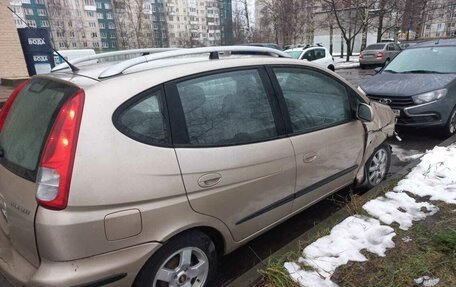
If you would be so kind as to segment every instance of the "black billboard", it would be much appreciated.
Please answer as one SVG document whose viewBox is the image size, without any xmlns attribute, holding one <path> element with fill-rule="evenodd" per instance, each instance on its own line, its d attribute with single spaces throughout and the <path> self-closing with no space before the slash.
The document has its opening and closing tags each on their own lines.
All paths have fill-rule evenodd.
<svg viewBox="0 0 456 287">
<path fill-rule="evenodd" d="M 32 76 L 38 74 L 49 73 L 54 66 L 53 51 L 51 47 L 51 44 L 48 30 L 43 28 L 18 28 L 18 32 L 26 63 L 29 75 Z"/>
</svg>

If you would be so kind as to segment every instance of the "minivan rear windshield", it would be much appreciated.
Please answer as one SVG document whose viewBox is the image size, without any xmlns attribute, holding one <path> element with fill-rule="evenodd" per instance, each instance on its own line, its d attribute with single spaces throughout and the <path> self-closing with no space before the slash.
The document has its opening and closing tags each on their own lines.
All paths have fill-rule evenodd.
<svg viewBox="0 0 456 287">
<path fill-rule="evenodd" d="M 58 81 L 37 77 L 39 78 L 32 78 L 24 87 L 18 95 L 12 105 L 0 134 L 0 147 L 3 151 L 2 165 L 18 175 L 31 180 L 35 179 L 38 164 L 42 148 L 45 143 L 48 132 L 52 126 L 59 108 L 68 97 L 76 92 L 78 88 Z"/>
</svg>

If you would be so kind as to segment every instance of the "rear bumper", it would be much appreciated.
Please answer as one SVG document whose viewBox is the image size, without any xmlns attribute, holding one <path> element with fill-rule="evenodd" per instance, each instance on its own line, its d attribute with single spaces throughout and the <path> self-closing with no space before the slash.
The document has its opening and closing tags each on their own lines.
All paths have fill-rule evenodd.
<svg viewBox="0 0 456 287">
<path fill-rule="evenodd" d="M 362 58 L 364 59 L 359 59 L 360 64 L 363 65 L 375 65 L 384 64 L 384 63 L 386 59 L 380 58 L 366 58 L 368 59 Z"/>
<path fill-rule="evenodd" d="M 64 262 L 54 262 L 43 259 L 38 268 L 33 266 L 11 247 L 6 236 L 2 233 L 0 236 L 0 271 L 13 286 L 26 286 L 35 287 L 53 286 L 57 287 L 88 286 L 94 287 L 109 284 L 109 286 L 131 286 L 137 274 L 148 259 L 161 245 L 160 243 L 148 243 L 104 254 L 77 260 Z"/>
</svg>

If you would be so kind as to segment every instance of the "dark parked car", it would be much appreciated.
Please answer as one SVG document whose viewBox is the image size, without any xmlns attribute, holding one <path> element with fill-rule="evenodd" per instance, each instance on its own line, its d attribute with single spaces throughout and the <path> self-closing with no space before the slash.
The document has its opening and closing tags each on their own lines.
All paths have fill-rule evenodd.
<svg viewBox="0 0 456 287">
<path fill-rule="evenodd" d="M 445 135 L 453 135 L 456 130 L 456 39 L 446 39 L 448 40 L 430 41 L 417 44 L 403 51 L 386 67 L 376 75 L 362 84 L 360 88 L 372 99 L 388 105 L 394 110 L 398 118 L 397 126 L 404 126 L 435 127 L 441 129 Z"/>
</svg>

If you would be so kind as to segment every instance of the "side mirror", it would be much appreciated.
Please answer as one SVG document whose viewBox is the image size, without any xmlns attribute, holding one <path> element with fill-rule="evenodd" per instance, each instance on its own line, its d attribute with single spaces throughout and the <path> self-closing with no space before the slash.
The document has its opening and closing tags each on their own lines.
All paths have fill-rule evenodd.
<svg viewBox="0 0 456 287">
<path fill-rule="evenodd" d="M 383 68 L 384 67 L 376 67 L 374 70 L 375 74 L 377 74 L 381 72 Z"/>
<path fill-rule="evenodd" d="M 363 103 L 361 103 L 358 107 L 357 115 L 358 119 L 359 119 L 363 121 L 369 122 L 373 121 L 374 115 L 374 113 L 371 106 L 367 104 Z"/>
</svg>

